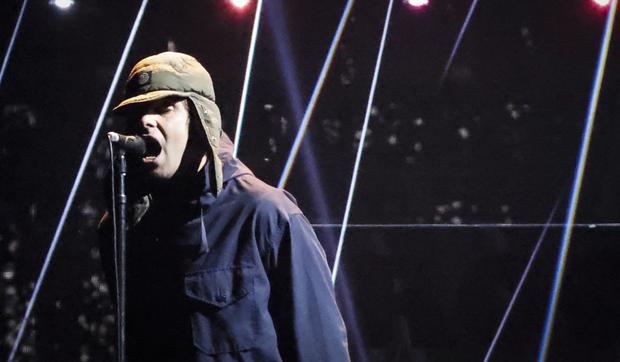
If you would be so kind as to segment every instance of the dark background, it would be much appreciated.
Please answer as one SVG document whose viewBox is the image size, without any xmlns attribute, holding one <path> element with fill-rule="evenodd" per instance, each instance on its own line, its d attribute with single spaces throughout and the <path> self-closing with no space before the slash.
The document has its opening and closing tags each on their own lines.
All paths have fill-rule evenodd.
<svg viewBox="0 0 620 362">
<path fill-rule="evenodd" d="M 607 11 L 588 0 L 544 1 L 532 0 L 480 1 L 443 87 L 438 82 L 471 2 L 458 0 L 431 0 L 429 7 L 415 10 L 396 0 L 359 176 L 343 253 L 338 296 L 348 327 L 352 354 L 355 361 L 482 361 L 542 228 L 518 226 L 525 223 L 544 224 L 559 200 L 554 223 L 564 222 Z M 7 356 L 104 100 L 140 3 L 136 1 L 79 0 L 65 12 L 42 0 L 30 0 L 0 92 L 0 338 L 0 357 Z M 332 265 L 340 226 L 342 219 L 388 1 L 356 1 L 287 189 L 292 192 L 315 227 Z M 346 1 L 293 1 L 265 0 L 239 156 L 264 181 L 276 184 Z M 22 361 L 104 361 L 113 359 L 114 319 L 108 292 L 101 273 L 94 229 L 105 205 L 99 191 L 108 165 L 104 132 L 119 126 L 110 114 L 103 129 L 52 262 L 18 357 Z M 550 361 L 620 361 L 619 262 L 618 227 L 576 227 L 571 245 L 549 356 Z M 197 57 L 212 74 L 226 132 L 234 136 L 254 10 L 234 11 L 225 0 L 158 1 L 149 3 L 122 77 L 139 58 L 173 47 Z M 613 36 L 576 221 L 581 224 L 619 223 L 619 181 L 620 47 Z M 554 226 L 548 233 L 492 357 L 496 361 L 531 361 L 537 356 L 563 228 Z M 0 45 L 6 50 L 22 1 L 7 0 L 0 5 Z M 471 227 L 479 223 L 511 223 L 513 227 Z M 123 96 L 120 82 L 113 104 Z M 450 229 L 436 225 L 464 225 Z"/>
</svg>

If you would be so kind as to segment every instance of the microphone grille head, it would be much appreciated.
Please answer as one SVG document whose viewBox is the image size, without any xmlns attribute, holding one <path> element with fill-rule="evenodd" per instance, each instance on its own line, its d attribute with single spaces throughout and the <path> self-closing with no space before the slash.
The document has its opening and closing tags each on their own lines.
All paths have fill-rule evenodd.
<svg viewBox="0 0 620 362">
<path fill-rule="evenodd" d="M 120 139 L 120 135 L 118 133 L 114 132 L 108 132 L 107 135 L 110 141 L 114 142 L 118 142 Z"/>
</svg>

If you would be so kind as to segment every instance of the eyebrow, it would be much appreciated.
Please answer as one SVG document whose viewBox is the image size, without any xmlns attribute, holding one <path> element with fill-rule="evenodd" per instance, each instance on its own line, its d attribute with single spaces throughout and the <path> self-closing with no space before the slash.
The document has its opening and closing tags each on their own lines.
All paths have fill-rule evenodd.
<svg viewBox="0 0 620 362">
<path fill-rule="evenodd" d="M 156 110 L 163 107 L 173 106 L 178 100 L 168 97 L 150 102 L 145 109 L 146 113 L 152 110 Z"/>
</svg>

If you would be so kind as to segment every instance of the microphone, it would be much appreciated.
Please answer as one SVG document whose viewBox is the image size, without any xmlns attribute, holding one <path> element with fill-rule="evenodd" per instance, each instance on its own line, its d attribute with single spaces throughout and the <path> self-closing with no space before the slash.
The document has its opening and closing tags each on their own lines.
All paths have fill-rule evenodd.
<svg viewBox="0 0 620 362">
<path fill-rule="evenodd" d="M 129 153 L 133 154 L 137 156 L 143 156 L 148 153 L 156 155 L 160 152 L 161 148 L 159 144 L 154 140 L 136 135 L 124 135 L 114 132 L 108 132 L 108 137 L 111 142 L 117 144 L 121 148 Z"/>
</svg>

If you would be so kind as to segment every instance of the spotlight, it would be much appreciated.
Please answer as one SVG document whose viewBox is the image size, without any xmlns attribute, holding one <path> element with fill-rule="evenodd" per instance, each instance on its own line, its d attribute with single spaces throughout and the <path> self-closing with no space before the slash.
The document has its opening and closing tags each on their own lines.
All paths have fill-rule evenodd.
<svg viewBox="0 0 620 362">
<path fill-rule="evenodd" d="M 234 7 L 241 10 L 242 9 L 246 8 L 249 5 L 250 1 L 251 0 L 229 0 L 229 3 Z"/>
<path fill-rule="evenodd" d="M 601 7 L 605 7 L 609 5 L 611 1 L 612 0 L 593 0 L 595 4 Z"/>
<path fill-rule="evenodd" d="M 427 6 L 429 4 L 429 0 L 404 0 L 404 1 L 406 4 L 415 8 L 419 8 Z M 603 0 L 598 0 L 601 1 Z"/>
<path fill-rule="evenodd" d="M 74 4 L 74 1 L 72 0 L 53 0 L 49 2 L 59 8 L 64 10 L 69 8 L 70 7 Z"/>
</svg>

